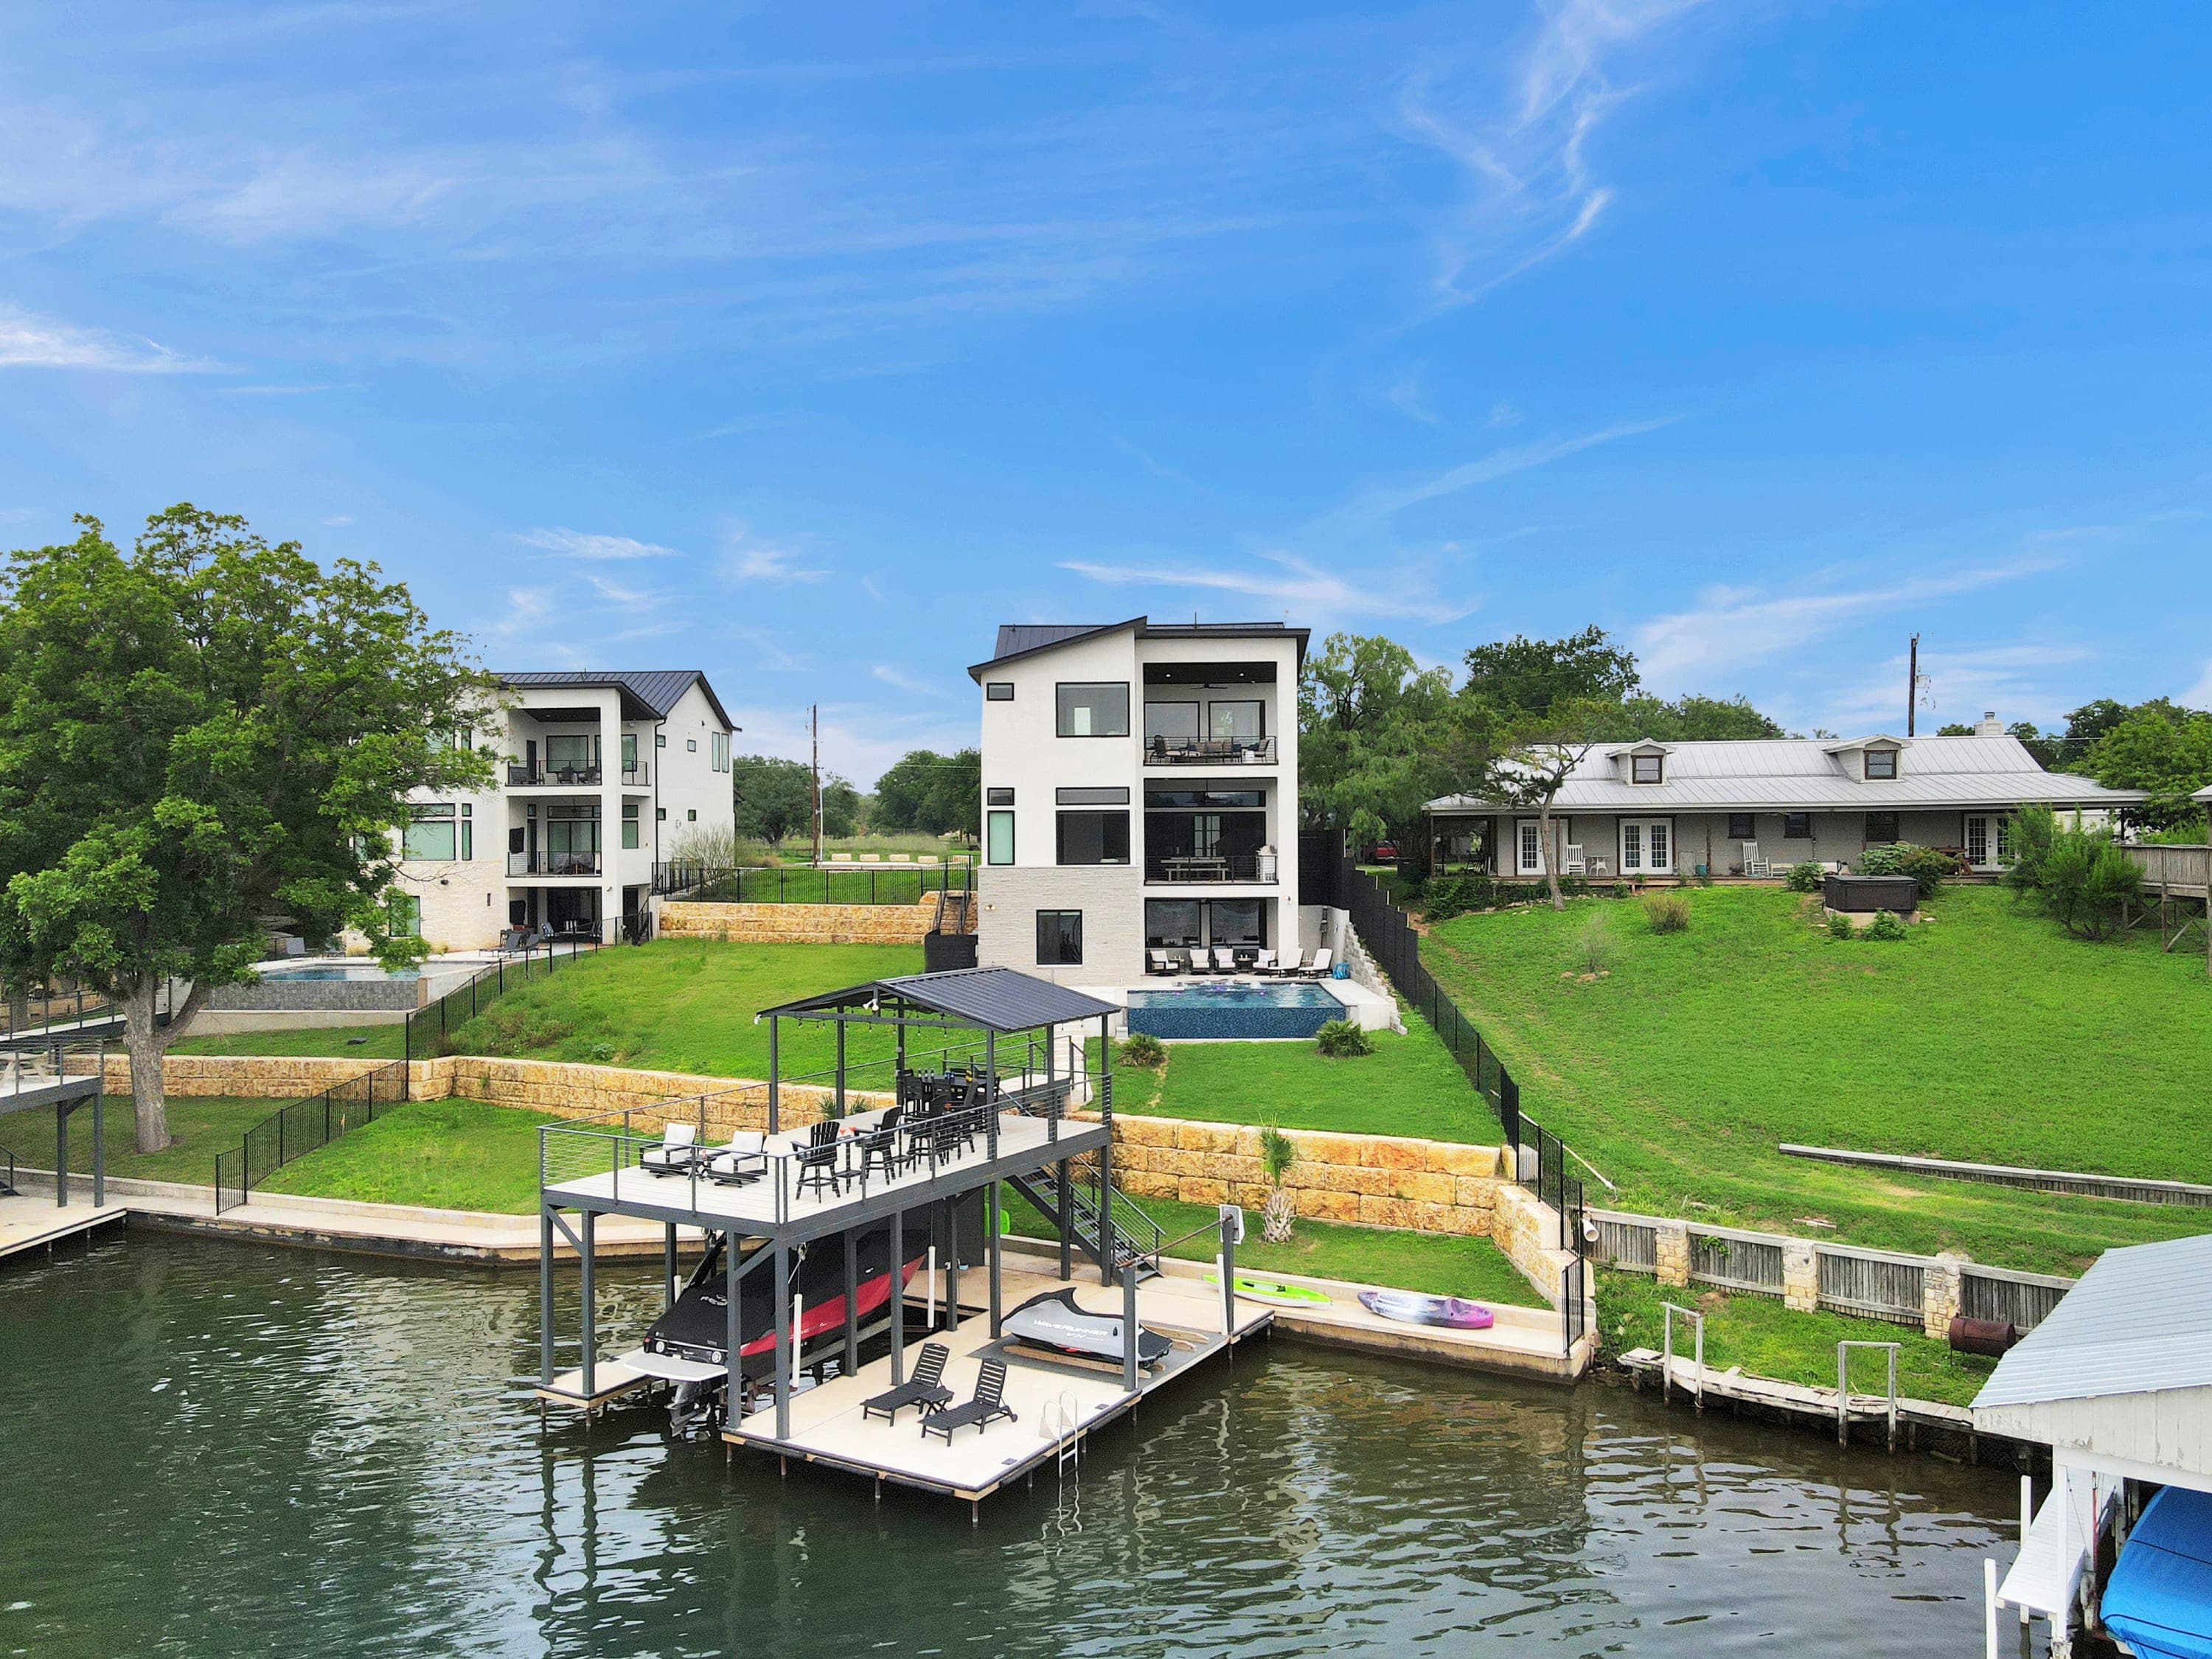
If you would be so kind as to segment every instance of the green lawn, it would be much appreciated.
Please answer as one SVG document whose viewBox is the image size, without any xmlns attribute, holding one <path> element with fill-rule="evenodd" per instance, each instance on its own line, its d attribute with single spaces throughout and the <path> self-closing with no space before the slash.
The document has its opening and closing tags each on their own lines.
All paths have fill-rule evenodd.
<svg viewBox="0 0 2212 1659">
<path fill-rule="evenodd" d="M 171 1054 L 198 1055 L 268 1055 L 400 1059 L 404 1044 L 404 1024 L 394 1023 L 372 1025 L 284 1029 L 184 1038 L 172 1047 Z"/>
<path fill-rule="evenodd" d="M 1771 888 L 1686 889 L 1692 920 L 1686 933 L 1654 935 L 1638 906 L 1605 899 L 1464 917 L 1437 926 L 1423 944 L 1424 960 L 1509 1062 L 1528 1110 L 1617 1182 L 1620 1191 L 1592 1198 L 1611 1206 L 1809 1234 L 1821 1220 L 1850 1242 L 1925 1252 L 1945 1247 L 2014 1267 L 2077 1272 L 2103 1247 L 2204 1231 L 2204 1212 L 2047 1195 L 1810 1164 L 1778 1154 L 1781 1141 L 2160 1177 L 2212 1181 L 2212 989 L 2199 958 L 2161 955 L 2148 933 L 2103 946 L 2075 942 L 1993 888 L 1956 888 L 1927 907 L 1932 919 L 1899 944 L 1832 940 L 1809 921 L 1814 901 Z M 1590 983 L 1567 975 L 1592 922 L 1602 928 L 1608 975 Z"/>
<path fill-rule="evenodd" d="M 109 1176 L 211 1185 L 217 1153 L 236 1148 L 248 1128 L 267 1118 L 286 1103 L 264 1099 L 222 1097 L 169 1097 L 166 1105 L 173 1145 L 159 1152 L 143 1156 L 137 1152 L 131 1100 L 127 1096 L 109 1096 L 105 1102 L 106 1171 Z M 0 1115 L 0 1144 L 13 1149 L 19 1164 L 44 1169 L 52 1166 L 55 1122 L 51 1109 L 34 1109 Z M 72 1171 L 88 1174 L 91 1169 L 92 1114 L 88 1105 L 70 1115 L 70 1163 Z"/>
<path fill-rule="evenodd" d="M 1167 1044 L 1169 1060 L 1159 1071 L 1116 1065 L 1113 1074 L 1115 1109 L 1137 1115 L 1405 1136 L 1480 1144 L 1498 1140 L 1498 1122 L 1432 1030 L 1416 1015 L 1406 1012 L 1407 1034 L 1373 1033 L 1375 1053 L 1358 1058 L 1330 1059 L 1310 1042 L 1178 1042 Z M 1095 1065 L 1096 1039 L 1088 1045 Z"/>
<path fill-rule="evenodd" d="M 1598 1276 L 1597 1291 L 1604 1348 L 1613 1354 L 1640 1346 L 1661 1349 L 1663 1302 L 1695 1309 L 1705 1316 L 1705 1359 L 1710 1370 L 1741 1365 L 1747 1374 L 1832 1389 L 1836 1381 L 1836 1343 L 1845 1340 L 1899 1343 L 1899 1387 L 1901 1395 L 1963 1406 L 1969 1404 L 1997 1362 L 1993 1359 L 1959 1354 L 1910 1327 L 1826 1313 L 1791 1311 L 1776 1299 L 1753 1295 L 1728 1295 L 1699 1288 L 1663 1289 L 1647 1275 L 1606 1271 Z M 1850 1379 L 1854 1392 L 1881 1393 L 1887 1379 L 1884 1355 L 1854 1351 Z M 1691 1353 L 1694 1340 L 1688 1322 L 1676 1318 L 1675 1352 Z"/>
<path fill-rule="evenodd" d="M 1239 1269 L 1329 1278 L 1522 1306 L 1546 1307 L 1545 1300 L 1487 1239 L 1299 1219 L 1289 1243 L 1265 1244 L 1259 1240 L 1259 1214 L 1249 1211 L 1247 1241 L 1237 1249 Z M 1174 1240 L 1216 1219 L 1215 1207 L 1147 1197 L 1136 1201 Z M 1023 1200 L 1009 1192 L 1008 1231 L 1035 1238 L 1054 1237 L 1051 1225 Z M 1209 1231 L 1169 1253 L 1182 1259 L 1210 1261 L 1218 1252 L 1214 1236 Z"/>
<path fill-rule="evenodd" d="M 550 1115 L 454 1098 L 407 1103 L 281 1169 L 257 1190 L 376 1202 L 527 1214 L 538 1206 L 538 1127 L 562 1120 Z"/>
</svg>

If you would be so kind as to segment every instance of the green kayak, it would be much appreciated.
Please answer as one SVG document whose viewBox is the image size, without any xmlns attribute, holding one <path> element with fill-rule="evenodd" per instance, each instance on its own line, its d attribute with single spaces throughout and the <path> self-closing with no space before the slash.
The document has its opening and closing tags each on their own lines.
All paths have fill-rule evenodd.
<svg viewBox="0 0 2212 1659">
<path fill-rule="evenodd" d="M 1327 1293 L 1310 1287 L 1279 1280 L 1239 1274 L 1235 1280 L 1236 1294 L 1250 1299 L 1286 1306 L 1327 1306 L 1332 1300 Z M 1206 1282 L 1218 1286 L 1220 1282 L 1218 1273 L 1206 1274 Z"/>
</svg>

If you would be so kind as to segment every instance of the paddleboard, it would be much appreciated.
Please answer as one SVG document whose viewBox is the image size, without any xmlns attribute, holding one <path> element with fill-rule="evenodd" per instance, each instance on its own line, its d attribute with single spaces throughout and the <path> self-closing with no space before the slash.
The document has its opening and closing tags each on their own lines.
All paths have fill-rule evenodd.
<svg viewBox="0 0 2212 1659">
<path fill-rule="evenodd" d="M 1284 1306 L 1298 1307 L 1328 1306 L 1332 1300 L 1328 1294 L 1315 1288 L 1269 1279 L 1249 1277 L 1239 1274 L 1235 1281 L 1236 1293 L 1242 1297 Z M 1218 1287 L 1220 1282 L 1218 1273 L 1206 1275 L 1206 1283 Z"/>
</svg>

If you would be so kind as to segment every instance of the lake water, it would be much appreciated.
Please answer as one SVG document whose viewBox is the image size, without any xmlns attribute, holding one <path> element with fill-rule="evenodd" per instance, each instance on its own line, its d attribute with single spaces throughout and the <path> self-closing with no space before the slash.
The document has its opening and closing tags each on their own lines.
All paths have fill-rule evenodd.
<svg viewBox="0 0 2212 1659">
<path fill-rule="evenodd" d="M 1099 1439 L 1078 1481 L 996 1497 L 971 1528 L 966 1505 L 904 1493 L 873 1504 L 867 1482 L 743 1455 L 726 1468 L 719 1443 L 669 1442 L 649 1411 L 541 1430 L 528 1393 L 536 1366 L 536 1277 L 137 1234 L 0 1270 L 1 1652 L 43 1656 L 428 1655 L 1103 1656 L 1461 1655 L 1498 1640 L 1542 1655 L 1956 1656 L 1978 1652 L 1980 1559 L 2005 1549 L 2017 1478 L 1678 1412 L 1603 1386 L 1565 1391 L 1273 1342 L 1185 1382 Z M 650 1267 L 605 1289 L 611 1341 L 634 1335 L 657 1305 Z"/>
</svg>

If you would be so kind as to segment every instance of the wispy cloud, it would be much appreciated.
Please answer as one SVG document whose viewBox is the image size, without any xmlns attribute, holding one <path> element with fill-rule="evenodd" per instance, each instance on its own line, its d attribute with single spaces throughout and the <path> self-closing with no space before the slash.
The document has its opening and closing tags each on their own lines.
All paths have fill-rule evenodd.
<svg viewBox="0 0 2212 1659">
<path fill-rule="evenodd" d="M 0 305 L 0 367 L 46 368 L 149 374 L 233 372 L 224 365 L 208 360 L 188 357 L 149 339 L 125 339 L 103 331 L 83 329 L 10 306 Z"/>
<path fill-rule="evenodd" d="M 238 386 L 220 388 L 225 395 L 245 396 L 288 396 L 356 390 L 361 389 L 360 382 L 279 385 L 277 384 Z"/>
<path fill-rule="evenodd" d="M 1538 467 L 1598 446 L 1661 428 L 1682 417 L 1670 416 L 1652 420 L 1621 423 L 1594 432 L 1504 448 L 1451 469 L 1413 486 L 1370 489 L 1340 511 L 1343 516 L 1379 520 L 1420 502 L 1443 496 Z"/>
<path fill-rule="evenodd" d="M 1818 640 L 1855 619 L 1897 611 L 1932 599 L 1978 591 L 2049 570 L 2055 563 L 2045 559 L 2023 558 L 1951 575 L 1915 578 L 1882 586 L 1812 593 L 1770 595 L 1753 588 L 1716 587 L 1706 590 L 1694 610 L 1656 617 L 1635 631 L 1633 641 L 1644 675 L 1656 686 L 1674 689 L 1686 678 L 1759 662 Z"/>
<path fill-rule="evenodd" d="M 1384 399 L 1410 418 L 1431 425 L 1440 424 L 1440 416 L 1428 405 L 1419 370 L 1407 370 L 1385 387 L 1382 393 Z"/>
<path fill-rule="evenodd" d="M 621 611 L 635 613 L 648 611 L 659 605 L 667 596 L 659 592 L 626 586 L 592 572 L 585 572 L 582 578 L 605 604 Z"/>
<path fill-rule="evenodd" d="M 1412 76 L 1402 88 L 1397 112 L 1404 131 L 1454 161 L 1464 172 L 1468 193 L 1457 211 L 1435 237 L 1439 264 L 1433 288 L 1440 306 L 1465 305 L 1563 251 L 1589 233 L 1614 198 L 1614 189 L 1593 177 L 1588 152 L 1594 132 L 1632 92 L 1615 87 L 1606 61 L 1697 3 L 1698 0 L 1557 0 L 1543 8 L 1541 23 L 1505 88 L 1490 90 L 1491 106 L 1474 113 L 1428 70 Z"/>
<path fill-rule="evenodd" d="M 872 668 L 872 678 L 902 690 L 916 695 L 932 696 L 942 694 L 946 688 L 942 684 L 908 672 L 892 664 L 878 663 Z"/>
<path fill-rule="evenodd" d="M 720 564 L 723 575 L 731 581 L 784 583 L 822 581 L 830 574 L 826 568 L 804 567 L 799 562 L 801 556 L 791 550 L 750 541 L 745 531 L 731 531 Z"/>
<path fill-rule="evenodd" d="M 508 637 L 529 634 L 550 617 L 553 608 L 553 596 L 543 588 L 532 586 L 509 588 L 507 596 L 508 608 L 505 614 L 491 623 L 488 630 L 497 636 Z"/>
<path fill-rule="evenodd" d="M 1470 613 L 1474 605 L 1446 601 L 1400 576 L 1382 577 L 1364 571 L 1328 572 L 1290 554 L 1276 553 L 1261 556 L 1273 569 L 1210 568 L 1193 563 L 1166 565 L 1111 565 L 1084 561 L 1063 561 L 1059 567 L 1098 582 L 1118 586 L 1146 586 L 1232 594 L 1268 601 L 1269 609 L 1304 620 L 1385 616 L 1447 623 Z"/>
<path fill-rule="evenodd" d="M 350 525 L 355 521 L 352 514 L 339 514 L 325 518 L 319 522 L 326 527 L 337 527 Z"/>
<path fill-rule="evenodd" d="M 1923 642 L 1918 665 L 1928 683 L 1917 706 L 1918 730 L 1931 733 L 1942 724 L 1971 723 L 1992 710 L 2008 723 L 2023 718 L 2048 721 L 2062 712 L 2067 699 L 2055 690 L 2056 672 L 2089 659 L 2094 653 L 2081 645 L 2057 641 L 1952 649 Z M 1835 699 L 1824 719 L 1832 729 L 1861 732 L 1877 728 L 1901 731 L 1905 723 L 1903 698 L 1911 659 L 1901 651 L 1887 659 Z"/>
<path fill-rule="evenodd" d="M 622 536 L 575 532 L 566 528 L 540 528 L 514 534 L 515 541 L 572 559 L 593 562 L 627 561 L 673 556 L 678 550 Z"/>
<path fill-rule="evenodd" d="M 2180 695 L 2179 700 L 2184 706 L 2199 710 L 2212 711 L 2212 659 L 2208 659 L 2205 665 L 2204 672 L 2196 684 Z"/>
</svg>

